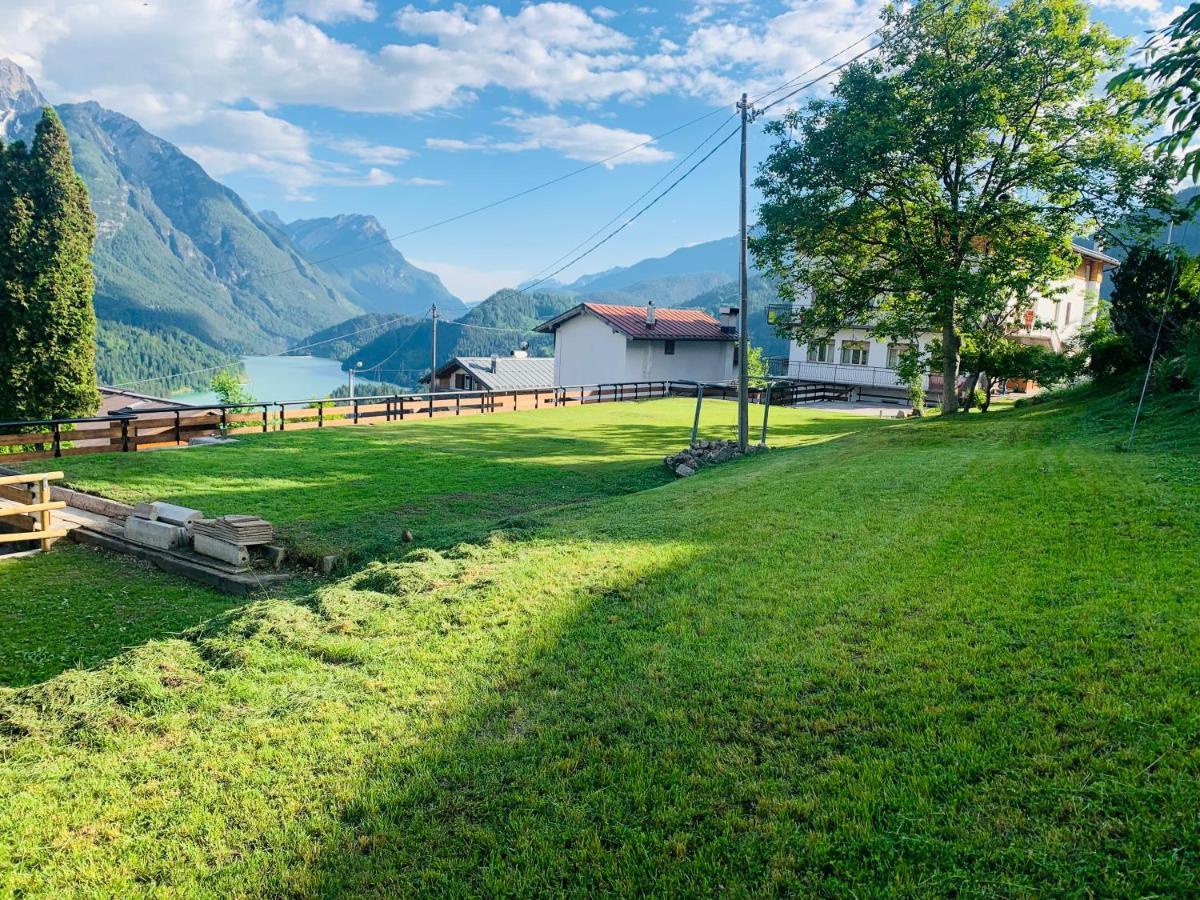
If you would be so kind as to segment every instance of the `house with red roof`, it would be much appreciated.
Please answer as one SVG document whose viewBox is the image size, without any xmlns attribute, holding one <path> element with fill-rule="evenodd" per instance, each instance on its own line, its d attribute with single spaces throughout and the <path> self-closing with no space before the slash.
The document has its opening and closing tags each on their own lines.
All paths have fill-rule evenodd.
<svg viewBox="0 0 1200 900">
<path fill-rule="evenodd" d="M 737 376 L 737 308 L 722 308 L 719 320 L 698 309 L 657 309 L 652 303 L 643 307 L 584 302 L 538 325 L 536 331 L 555 335 L 554 382 L 556 386 L 591 385 L 607 383 L 669 381 L 730 382 Z"/>
</svg>

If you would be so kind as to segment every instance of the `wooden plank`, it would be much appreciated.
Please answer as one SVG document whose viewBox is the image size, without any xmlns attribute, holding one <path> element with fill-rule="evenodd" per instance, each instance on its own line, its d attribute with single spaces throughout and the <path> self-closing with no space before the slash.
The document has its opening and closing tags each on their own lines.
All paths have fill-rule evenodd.
<svg viewBox="0 0 1200 900">
<path fill-rule="evenodd" d="M 14 446 L 26 444 L 35 444 L 39 443 L 46 444 L 53 442 L 53 432 L 33 432 L 33 433 L 18 435 L 14 434 L 0 435 L 0 447 L 5 446 Z"/>
<path fill-rule="evenodd" d="M 66 529 L 51 529 L 47 531 L 33 531 L 25 533 L 5 534 L 0 534 L 0 543 L 11 543 L 29 541 L 39 541 L 66 537 L 68 533 Z"/>
<path fill-rule="evenodd" d="M 32 491 L 23 490 L 18 487 L 5 485 L 0 487 L 0 499 L 8 500 L 23 504 L 33 502 L 34 496 Z"/>
<path fill-rule="evenodd" d="M 28 504 L 20 506 L 6 507 L 0 507 L 0 517 L 7 517 L 17 515 L 22 515 L 65 508 L 67 504 L 63 501 L 47 501 L 47 502 Z"/>
<path fill-rule="evenodd" d="M 64 473 L 60 471 L 55 472 L 35 473 L 3 476 L 0 476 L 0 485 L 6 485 L 36 483 L 44 480 L 55 480 L 64 478 Z"/>
</svg>

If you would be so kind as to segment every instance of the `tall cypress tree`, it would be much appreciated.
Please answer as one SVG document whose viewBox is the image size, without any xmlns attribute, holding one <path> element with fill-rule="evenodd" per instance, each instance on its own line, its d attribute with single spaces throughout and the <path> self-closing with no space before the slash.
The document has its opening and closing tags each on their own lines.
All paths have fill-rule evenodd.
<svg viewBox="0 0 1200 900">
<path fill-rule="evenodd" d="M 94 277 L 90 256 L 95 237 L 95 222 L 84 183 L 74 171 L 67 134 L 54 111 L 46 107 L 29 150 L 18 142 L 0 153 L 0 419 L 63 417 L 89 415 L 100 403 L 96 386 L 94 337 L 96 322 L 93 305 Z"/>
</svg>

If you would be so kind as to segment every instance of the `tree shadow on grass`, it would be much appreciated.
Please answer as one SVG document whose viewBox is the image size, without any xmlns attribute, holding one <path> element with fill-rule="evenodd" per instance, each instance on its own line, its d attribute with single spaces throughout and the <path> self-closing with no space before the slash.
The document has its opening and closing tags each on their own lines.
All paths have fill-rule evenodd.
<svg viewBox="0 0 1200 900">
<path fill-rule="evenodd" d="M 597 547 L 596 572 L 557 606 L 552 629 L 515 630 L 507 650 L 473 670 L 452 715 L 405 752 L 378 761 L 315 870 L 304 865 L 286 874 L 288 888 L 323 895 L 458 894 L 1027 892 L 1194 887 L 1178 848 L 1197 848 L 1183 811 L 1197 794 L 1184 766 L 1150 786 L 1135 775 L 1162 757 L 1162 741 L 1186 741 L 1187 723 L 1173 713 L 1171 679 L 1120 636 L 1140 618 L 1128 609 L 1097 601 L 1107 582 L 1100 569 L 1082 578 L 1064 551 L 1078 537 L 1050 522 L 1021 559 L 997 543 L 962 561 L 962 535 L 929 527 L 939 509 L 962 502 L 961 484 L 991 471 L 1006 449 L 999 446 L 935 486 L 911 457 L 850 474 L 829 467 L 793 535 L 779 531 L 798 495 L 768 488 L 784 475 L 779 461 L 752 486 L 749 468 L 712 479 L 702 506 L 688 507 L 698 491 L 681 491 L 659 531 L 625 518 L 627 500 L 609 506 L 613 522 L 581 512 L 557 523 L 557 540 Z M 1022 510 L 1042 495 L 1040 486 L 1012 473 L 995 476 L 1003 494 L 962 521 L 1021 531 Z M 1101 704 L 1081 698 L 1076 673 L 1115 666 L 1123 677 L 1094 688 L 1111 697 Z M 1072 522 L 1091 503 L 1091 488 L 1061 489 L 1052 518 Z M 851 484 L 878 506 L 878 516 L 855 519 L 835 498 Z M 1132 727 L 1122 704 L 1145 703 Z M 1132 539 L 1128 545 L 1148 561 L 1154 554 Z M 1176 646 L 1168 632 L 1159 649 Z"/>
</svg>

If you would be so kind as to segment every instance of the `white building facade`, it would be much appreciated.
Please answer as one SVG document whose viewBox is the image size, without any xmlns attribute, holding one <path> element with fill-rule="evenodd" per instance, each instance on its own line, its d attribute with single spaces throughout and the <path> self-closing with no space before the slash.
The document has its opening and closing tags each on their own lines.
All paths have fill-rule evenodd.
<svg viewBox="0 0 1200 900">
<path fill-rule="evenodd" d="M 826 341 L 806 344 L 790 341 L 788 357 L 769 360 L 771 375 L 812 383 L 821 383 L 852 388 L 848 396 L 854 399 L 864 398 L 897 399 L 906 395 L 907 387 L 898 376 L 896 370 L 901 355 L 910 345 L 906 341 L 892 342 L 872 337 L 868 324 L 851 324 L 839 330 Z M 1038 297 L 1032 309 L 1025 313 L 1021 322 L 1014 323 L 1013 338 L 1024 343 L 1035 344 L 1060 354 L 1096 319 L 1105 269 L 1118 265 L 1118 260 L 1100 252 L 1076 245 L 1074 249 L 1082 259 L 1071 278 L 1058 284 L 1048 297 Z M 925 388 L 931 392 L 941 392 L 941 376 L 935 373 L 925 376 Z M 918 338 L 917 344 L 923 351 L 940 336 L 926 333 Z"/>
<path fill-rule="evenodd" d="M 712 383 L 727 383 L 737 376 L 735 310 L 723 309 L 722 322 L 701 311 L 591 303 L 583 303 L 539 325 L 536 330 L 555 335 L 554 386 L 590 385 L 637 382 L 689 381 Z"/>
</svg>

